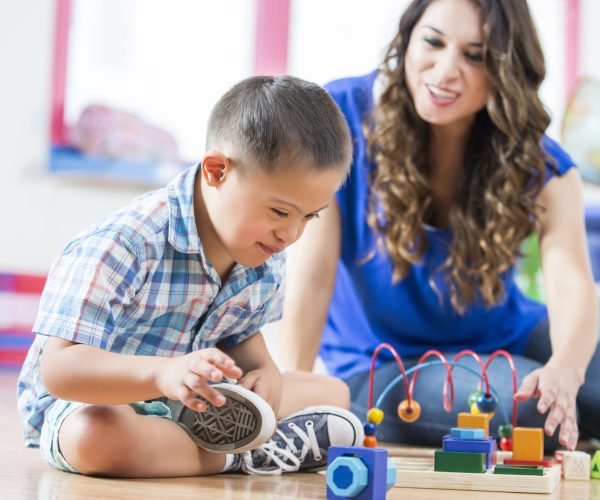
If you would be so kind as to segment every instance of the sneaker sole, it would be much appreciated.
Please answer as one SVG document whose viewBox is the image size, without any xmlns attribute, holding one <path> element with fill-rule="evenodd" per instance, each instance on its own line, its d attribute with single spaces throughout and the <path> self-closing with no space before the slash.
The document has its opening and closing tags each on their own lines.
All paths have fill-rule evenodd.
<svg viewBox="0 0 600 500">
<path fill-rule="evenodd" d="M 216 452 L 239 453 L 253 449 L 263 444 L 272 436 L 276 428 L 276 420 L 273 410 L 261 397 L 249 390 L 235 384 L 215 384 L 211 386 L 226 397 L 226 402 L 223 406 L 217 407 L 209 403 L 205 412 L 197 412 L 186 407 L 179 403 L 182 407 L 172 415 L 175 420 L 187 432 L 197 445 L 207 450 Z"/>
</svg>

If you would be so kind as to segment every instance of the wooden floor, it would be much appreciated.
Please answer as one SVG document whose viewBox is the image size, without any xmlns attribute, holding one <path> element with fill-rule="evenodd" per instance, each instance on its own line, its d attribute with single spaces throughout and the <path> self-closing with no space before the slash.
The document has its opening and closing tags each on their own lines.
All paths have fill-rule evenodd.
<svg viewBox="0 0 600 500">
<path fill-rule="evenodd" d="M 143 500 L 186 499 L 202 500 L 207 499 L 276 499 L 295 498 L 308 499 L 325 498 L 325 477 L 320 474 L 290 474 L 278 477 L 265 477 L 241 475 L 227 475 L 197 478 L 142 480 L 116 480 L 85 477 L 53 470 L 43 463 L 38 450 L 25 449 L 21 440 L 21 427 L 16 415 L 15 402 L 16 373 L 0 373 L 0 499 L 5 500 L 37 499 L 41 500 L 120 499 Z M 579 482 L 575 481 L 563 481 L 552 495 L 537 495 L 420 489 L 393 488 L 388 494 L 387 499 L 419 500 L 428 499 L 468 500 L 473 499 L 499 500 L 530 499 L 575 500 L 600 499 L 600 481 Z M 420 453 L 414 449 L 395 449 L 393 455 L 413 455 Z"/>
</svg>

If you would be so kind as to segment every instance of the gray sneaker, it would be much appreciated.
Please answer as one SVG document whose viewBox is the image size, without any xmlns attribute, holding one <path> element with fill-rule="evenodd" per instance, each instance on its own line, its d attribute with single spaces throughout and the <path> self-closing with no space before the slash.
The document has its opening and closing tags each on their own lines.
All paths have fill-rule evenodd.
<svg viewBox="0 0 600 500">
<path fill-rule="evenodd" d="M 219 408 L 209 403 L 205 412 L 197 412 L 188 408 L 178 401 L 168 400 L 166 404 L 170 408 L 173 420 L 181 426 L 190 436 L 198 446 L 210 451 L 228 453 L 239 453 L 256 448 L 266 442 L 275 432 L 276 420 L 273 410 L 262 398 L 255 393 L 238 385 L 225 383 L 211 385 L 226 397 L 226 403 Z"/>
<path fill-rule="evenodd" d="M 256 449 L 237 456 L 230 470 L 259 475 L 278 475 L 285 472 L 325 470 L 327 463 L 327 451 L 330 446 L 361 446 L 364 438 L 363 426 L 358 418 L 349 411 L 334 406 L 314 406 L 293 414 L 278 423 L 276 432 L 269 441 Z"/>
</svg>

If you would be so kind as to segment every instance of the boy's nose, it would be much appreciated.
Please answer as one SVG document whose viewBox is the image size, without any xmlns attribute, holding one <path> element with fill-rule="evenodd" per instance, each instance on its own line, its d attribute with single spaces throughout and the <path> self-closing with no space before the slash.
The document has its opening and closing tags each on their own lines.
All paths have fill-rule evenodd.
<svg viewBox="0 0 600 500">
<path fill-rule="evenodd" d="M 298 239 L 302 232 L 300 226 L 293 224 L 295 225 L 288 225 L 278 228 L 275 232 L 275 237 L 287 246 L 293 243 Z"/>
</svg>

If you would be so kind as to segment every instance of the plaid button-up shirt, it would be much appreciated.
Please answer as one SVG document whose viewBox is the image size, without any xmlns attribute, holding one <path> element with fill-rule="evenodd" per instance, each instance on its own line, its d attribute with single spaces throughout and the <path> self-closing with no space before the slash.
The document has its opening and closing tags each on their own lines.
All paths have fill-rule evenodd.
<svg viewBox="0 0 600 500">
<path fill-rule="evenodd" d="M 197 232 L 193 207 L 193 189 L 197 166 L 187 170 L 164 188 L 142 195 L 125 208 L 77 236 L 66 245 L 61 256 L 53 263 L 41 300 L 39 312 L 33 330 L 37 335 L 24 363 L 18 383 L 18 409 L 25 426 L 24 434 L 26 446 L 37 446 L 45 412 L 55 400 L 43 385 L 40 372 L 40 358 L 49 335 L 117 353 L 171 357 L 210 347 L 221 341 L 230 348 L 257 332 L 265 324 L 281 317 L 285 257 L 277 253 L 261 266 L 250 269 L 236 264 L 224 284 L 206 258 Z"/>
</svg>

